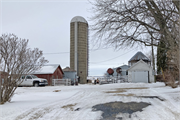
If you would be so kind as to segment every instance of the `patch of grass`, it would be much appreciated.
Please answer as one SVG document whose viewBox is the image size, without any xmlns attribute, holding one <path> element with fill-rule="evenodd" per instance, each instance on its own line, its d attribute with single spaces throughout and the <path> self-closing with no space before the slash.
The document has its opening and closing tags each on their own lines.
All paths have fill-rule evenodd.
<svg viewBox="0 0 180 120">
<path fill-rule="evenodd" d="M 62 90 L 55 90 L 52 92 L 60 92 Z"/>
<path fill-rule="evenodd" d="M 75 110 L 72 108 L 76 105 L 77 105 L 77 103 L 75 104 L 70 104 L 63 106 L 60 108 L 68 109 L 68 107 L 71 111 Z"/>
</svg>

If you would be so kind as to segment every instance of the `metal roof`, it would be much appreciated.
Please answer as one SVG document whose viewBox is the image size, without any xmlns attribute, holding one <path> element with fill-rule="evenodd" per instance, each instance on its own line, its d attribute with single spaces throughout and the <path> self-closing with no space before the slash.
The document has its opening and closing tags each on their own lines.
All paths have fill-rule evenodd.
<svg viewBox="0 0 180 120">
<path fill-rule="evenodd" d="M 65 72 L 76 72 L 76 71 L 68 67 L 67 67 L 62 70 Z"/>
<path fill-rule="evenodd" d="M 121 68 L 129 68 L 131 66 L 127 65 L 123 65 L 121 66 L 114 68 L 116 69 L 120 67 Z"/>
<path fill-rule="evenodd" d="M 74 22 L 83 22 L 88 24 L 86 20 L 82 17 L 80 16 L 76 16 L 71 19 L 71 23 Z"/>
<path fill-rule="evenodd" d="M 141 60 L 149 61 L 150 62 L 149 58 L 145 56 L 142 52 L 140 52 L 140 51 L 136 53 L 128 62 L 132 61 Z"/>
<path fill-rule="evenodd" d="M 55 64 L 53 65 L 48 65 L 42 66 L 42 68 L 34 73 L 35 74 L 53 74 L 58 67 L 58 66 L 61 66 L 59 64 Z M 62 67 L 60 67 L 60 68 L 61 68 Z"/>
</svg>

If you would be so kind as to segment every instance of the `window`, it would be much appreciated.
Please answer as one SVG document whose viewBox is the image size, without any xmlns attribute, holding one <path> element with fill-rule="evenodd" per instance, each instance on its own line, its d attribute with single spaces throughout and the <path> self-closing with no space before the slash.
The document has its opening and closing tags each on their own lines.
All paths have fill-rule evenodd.
<svg viewBox="0 0 180 120">
<path fill-rule="evenodd" d="M 26 79 L 32 79 L 31 76 L 26 76 Z"/>
<path fill-rule="evenodd" d="M 25 79 L 25 76 L 22 76 L 21 79 Z"/>
<path fill-rule="evenodd" d="M 37 76 L 33 75 L 31 75 L 33 79 L 34 78 L 39 78 Z"/>
</svg>

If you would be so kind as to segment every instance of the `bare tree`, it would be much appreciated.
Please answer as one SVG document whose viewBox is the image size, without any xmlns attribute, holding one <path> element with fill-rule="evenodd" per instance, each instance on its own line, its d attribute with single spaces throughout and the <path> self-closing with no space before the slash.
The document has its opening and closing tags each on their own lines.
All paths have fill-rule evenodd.
<svg viewBox="0 0 180 120">
<path fill-rule="evenodd" d="M 179 27 L 180 23 L 179 19 L 180 11 L 179 12 L 180 1 L 168 0 L 104 0 L 98 1 L 100 0 L 94 0 L 96 1 L 91 3 L 94 7 L 92 9 L 95 14 L 91 19 L 95 22 L 91 27 L 92 30 L 95 31 L 94 38 L 96 44 L 99 43 L 99 45 L 114 46 L 116 49 L 127 48 L 142 46 L 158 46 L 158 42 L 162 42 L 165 43 L 165 47 L 160 49 L 166 49 L 170 54 L 168 59 L 175 60 L 173 59 L 177 59 L 170 55 L 172 53 L 178 53 L 179 49 Z M 179 60 L 178 65 L 173 66 L 179 70 Z"/>
<path fill-rule="evenodd" d="M 30 74 L 41 68 L 41 66 L 48 62 L 43 56 L 42 58 L 43 54 L 42 51 L 41 51 L 37 48 L 36 48 L 33 50 L 32 51 L 29 47 L 28 49 L 28 40 L 18 38 L 16 35 L 12 34 L 3 34 L 0 38 L 0 67 L 1 65 L 0 71 L 2 71 L 1 73 L 1 77 L 2 77 L 4 81 L 1 81 L 0 84 L 0 104 L 4 104 L 6 102 L 10 100 L 19 84 L 20 84 L 24 81 L 21 80 L 21 75 L 26 74 Z"/>
<path fill-rule="evenodd" d="M 163 39 L 167 43 L 169 43 L 167 37 L 172 38 L 171 32 L 173 23 L 174 24 L 180 24 L 177 21 L 179 17 L 179 10 L 176 6 L 172 0 L 160 0 L 156 1 L 136 0 L 95 0 L 96 1 L 91 3 L 94 5 L 93 9 L 92 9 L 95 14 L 92 18 L 92 20 L 96 23 L 92 25 L 91 29 L 95 31 L 95 42 L 99 41 L 99 44 L 114 46 L 116 48 L 128 47 L 132 47 L 136 45 L 143 45 L 150 46 L 155 45 L 153 46 L 158 46 L 158 42 L 160 41 L 162 36 L 166 38 L 167 39 Z M 151 38 L 153 39 L 153 43 L 151 42 Z"/>
</svg>

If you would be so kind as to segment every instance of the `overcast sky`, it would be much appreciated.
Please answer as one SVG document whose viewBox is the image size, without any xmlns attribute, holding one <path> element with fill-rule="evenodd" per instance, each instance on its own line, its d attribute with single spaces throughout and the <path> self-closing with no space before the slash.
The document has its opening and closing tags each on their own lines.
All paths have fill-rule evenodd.
<svg viewBox="0 0 180 120">
<path fill-rule="evenodd" d="M 70 22 L 73 17 L 77 16 L 81 16 L 85 18 L 90 26 L 94 21 L 90 21 L 90 17 L 95 13 L 90 12 L 92 5 L 86 0 L 0 0 L 1 12 L 0 17 L 1 15 L 1 33 L 13 33 L 21 38 L 29 39 L 29 48 L 38 48 L 43 51 L 45 57 L 49 62 L 49 64 L 60 64 L 63 69 L 67 66 L 70 66 Z M 107 49 L 91 50 L 95 49 L 92 44 L 92 37 L 90 32 L 89 41 L 90 45 L 89 62 L 89 75 L 92 76 L 96 75 L 97 76 L 102 76 L 106 72 L 108 68 L 118 67 L 124 64 L 128 64 L 128 61 L 136 52 L 141 51 L 145 54 L 150 50 L 150 48 L 140 49 L 129 49 L 116 51 L 112 48 Z"/>
</svg>

